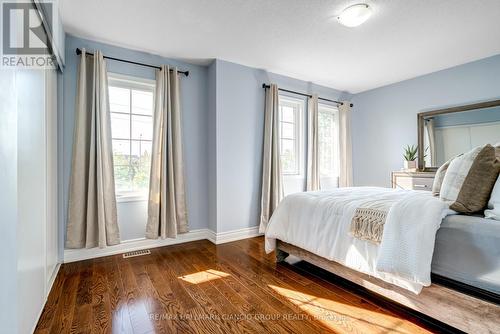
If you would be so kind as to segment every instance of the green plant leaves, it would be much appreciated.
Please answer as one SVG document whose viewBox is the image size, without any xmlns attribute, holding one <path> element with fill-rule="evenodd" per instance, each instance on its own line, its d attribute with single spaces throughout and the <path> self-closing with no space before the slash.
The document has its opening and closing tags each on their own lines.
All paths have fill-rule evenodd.
<svg viewBox="0 0 500 334">
<path fill-rule="evenodd" d="M 407 161 L 412 161 L 416 160 L 418 151 L 418 146 L 414 145 L 407 145 L 404 149 L 404 153 L 403 158 Z"/>
</svg>

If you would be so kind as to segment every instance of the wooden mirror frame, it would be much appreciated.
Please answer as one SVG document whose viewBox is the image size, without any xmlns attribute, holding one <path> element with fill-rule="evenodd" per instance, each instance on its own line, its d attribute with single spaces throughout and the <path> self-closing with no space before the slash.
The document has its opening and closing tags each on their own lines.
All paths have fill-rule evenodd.
<svg viewBox="0 0 500 334">
<path fill-rule="evenodd" d="M 490 101 L 471 104 L 441 109 L 434 110 L 425 112 L 421 112 L 417 114 L 418 140 L 418 169 L 421 171 L 435 171 L 440 166 L 425 167 L 424 154 L 424 122 L 426 118 L 439 115 L 468 111 L 478 109 L 490 108 L 500 106 L 500 100 L 494 100 Z"/>
</svg>

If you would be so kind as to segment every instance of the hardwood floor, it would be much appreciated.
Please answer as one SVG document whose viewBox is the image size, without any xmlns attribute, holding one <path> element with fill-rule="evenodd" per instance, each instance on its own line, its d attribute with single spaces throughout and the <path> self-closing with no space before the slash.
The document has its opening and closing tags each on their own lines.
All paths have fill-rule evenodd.
<svg viewBox="0 0 500 334">
<path fill-rule="evenodd" d="M 432 332 L 414 319 L 382 308 L 340 287 L 293 266 L 275 263 L 274 254 L 266 255 L 263 248 L 263 238 L 259 237 L 216 246 L 206 240 L 153 249 L 149 255 L 125 259 L 120 255 L 72 263 L 63 265 L 55 282 L 36 329 L 35 333 L 265 333 L 427 333 Z"/>
</svg>

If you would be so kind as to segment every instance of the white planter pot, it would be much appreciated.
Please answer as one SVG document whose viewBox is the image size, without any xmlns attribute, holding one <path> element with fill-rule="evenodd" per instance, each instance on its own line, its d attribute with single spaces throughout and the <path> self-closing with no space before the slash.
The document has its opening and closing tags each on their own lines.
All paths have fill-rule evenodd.
<svg viewBox="0 0 500 334">
<path fill-rule="evenodd" d="M 411 170 L 416 171 L 417 167 L 417 161 L 415 160 L 413 161 L 404 161 L 404 169 L 409 170 Z"/>
</svg>

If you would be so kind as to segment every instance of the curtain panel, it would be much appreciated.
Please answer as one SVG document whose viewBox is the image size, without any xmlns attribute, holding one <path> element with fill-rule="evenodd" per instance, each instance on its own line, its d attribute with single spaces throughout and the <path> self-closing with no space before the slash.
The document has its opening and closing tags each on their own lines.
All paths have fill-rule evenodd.
<svg viewBox="0 0 500 334">
<path fill-rule="evenodd" d="M 106 63 L 101 52 L 96 50 L 93 57 L 87 57 L 84 48 L 81 55 L 77 81 L 77 89 L 72 164 L 70 182 L 66 248 L 81 248 L 104 247 L 118 244 L 120 240 L 117 218 L 111 135 L 111 123 L 109 109 L 108 89 Z"/>
<path fill-rule="evenodd" d="M 344 101 L 339 107 L 339 151 L 340 159 L 339 182 L 339 187 L 350 187 L 353 185 L 352 168 L 352 154 L 351 131 L 351 115 L 352 109 L 349 101 Z"/>
<path fill-rule="evenodd" d="M 178 70 L 174 69 L 171 73 L 168 66 L 162 65 L 160 70 L 156 71 L 156 85 L 153 123 L 154 128 L 153 133 L 152 153 L 148 211 L 148 219 L 146 229 L 146 237 L 151 239 L 164 238 L 175 238 L 178 233 L 184 233 L 189 231 L 188 224 L 188 216 L 186 200 L 182 135 L 180 96 Z"/>
<path fill-rule="evenodd" d="M 425 120 L 425 124 L 427 132 L 429 145 L 430 161 L 430 166 L 433 166 L 437 165 L 437 161 L 435 143 L 435 128 L 434 119 L 430 118 L 430 119 Z M 424 151 L 425 153 L 425 147 L 424 149 L 423 147 Z"/>
<path fill-rule="evenodd" d="M 319 152 L 319 135 L 318 112 L 318 98 L 317 93 L 308 98 L 308 124 L 307 135 L 308 139 L 307 160 L 306 191 L 312 191 L 319 190 L 320 188 Z"/>
<path fill-rule="evenodd" d="M 261 213 L 260 220 L 259 233 L 264 233 L 272 214 L 284 196 L 280 157 L 279 136 L 279 99 L 278 88 L 276 84 L 272 84 L 265 90 L 264 131 L 263 161 L 262 174 Z"/>
</svg>

